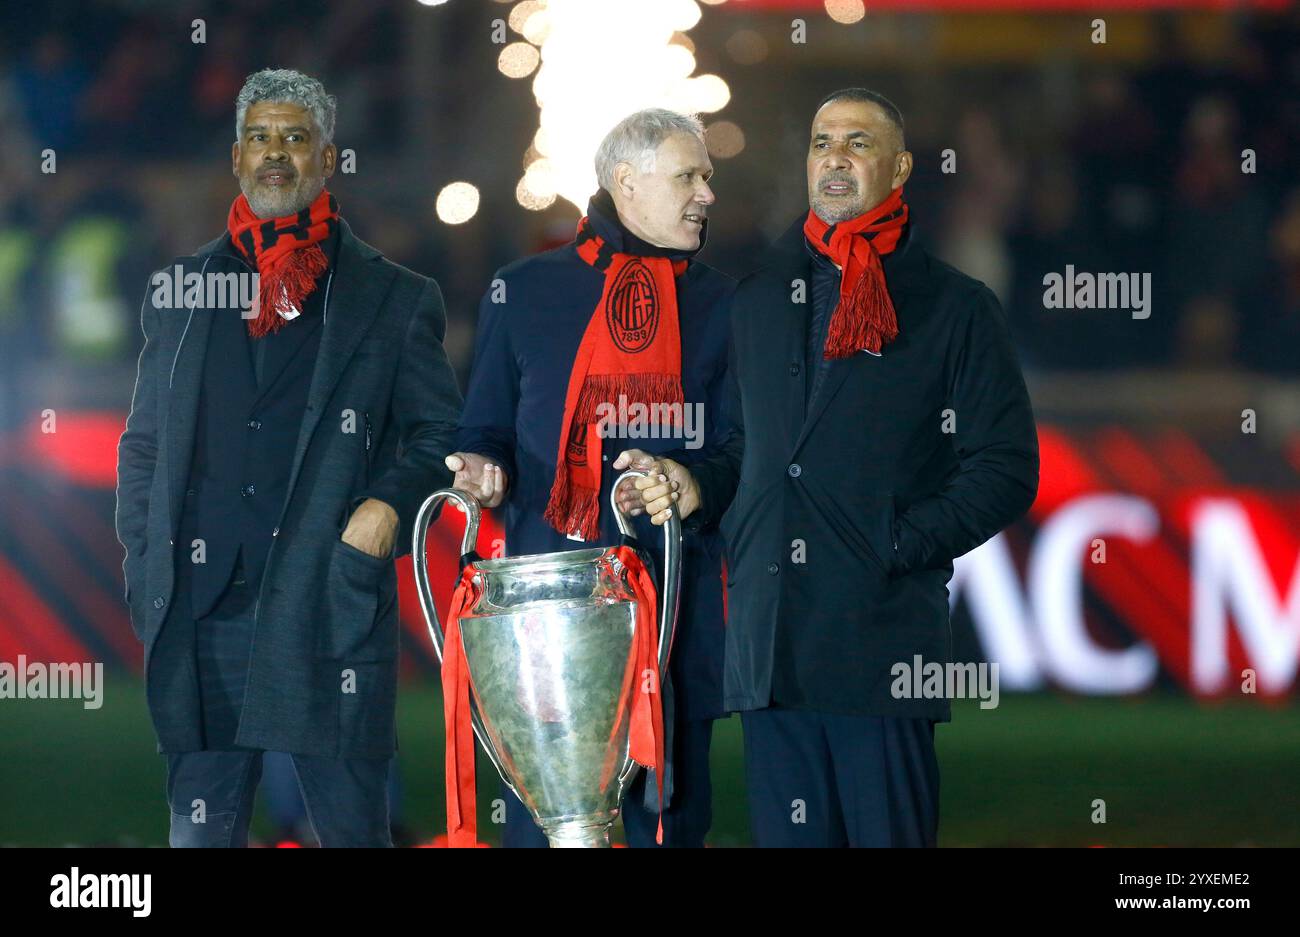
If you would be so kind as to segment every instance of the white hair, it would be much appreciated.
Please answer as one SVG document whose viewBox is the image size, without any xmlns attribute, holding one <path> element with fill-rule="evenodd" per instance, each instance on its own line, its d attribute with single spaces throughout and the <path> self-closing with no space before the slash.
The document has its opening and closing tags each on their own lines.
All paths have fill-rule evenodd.
<svg viewBox="0 0 1300 937">
<path fill-rule="evenodd" d="M 655 153 L 661 144 L 670 136 L 677 133 L 689 133 L 703 141 L 704 129 L 698 118 L 661 108 L 649 108 L 634 113 L 623 119 L 607 134 L 598 147 L 594 162 L 598 181 L 601 187 L 612 193 L 614 185 L 614 169 L 620 163 L 629 163 L 642 172 L 653 171 Z"/>
<path fill-rule="evenodd" d="M 321 137 L 321 146 L 332 142 L 335 128 L 336 98 L 326 93 L 321 83 L 316 79 L 294 70 L 268 68 L 249 75 L 236 99 L 236 119 L 237 141 L 243 141 L 247 109 L 253 104 L 259 102 L 290 103 L 302 106 L 311 114 Z"/>
</svg>

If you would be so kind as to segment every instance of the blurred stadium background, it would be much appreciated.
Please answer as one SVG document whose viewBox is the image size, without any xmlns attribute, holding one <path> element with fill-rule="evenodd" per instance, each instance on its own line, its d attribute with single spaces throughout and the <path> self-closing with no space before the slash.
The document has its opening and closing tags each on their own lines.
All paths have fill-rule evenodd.
<svg viewBox="0 0 1300 937">
<path fill-rule="evenodd" d="M 0 700 L 0 844 L 165 844 L 164 765 L 156 754 L 139 681 L 140 657 L 121 599 L 120 551 L 112 530 L 115 448 L 135 380 L 139 304 L 148 273 L 219 234 L 237 187 L 229 169 L 234 97 L 247 74 L 264 66 L 294 67 L 318 76 L 340 101 L 336 144 L 356 161 L 330 183 L 352 228 L 395 260 L 439 280 L 449 308 L 448 353 L 465 377 L 479 297 L 500 264 L 568 239 L 590 188 L 593 144 L 625 113 L 654 103 L 703 112 L 719 196 L 702 259 L 737 276 L 753 268 L 766 241 L 806 208 L 802 159 L 813 105 L 828 91 L 853 84 L 876 88 L 901 105 L 918 167 L 906 189 L 917 230 L 940 256 L 991 286 L 1009 313 L 1040 423 L 1043 486 L 1029 518 L 960 561 L 952 587 L 958 659 L 998 661 L 1003 692 L 998 709 L 956 705 L 954 723 L 939 730 L 945 845 L 1300 845 L 1300 722 L 1296 699 L 1300 626 L 1300 15 L 1290 3 L 1030 0 L 522 0 L 315 2 L 58 1 L 0 7 L 0 661 L 103 661 L 109 673 L 103 708 L 88 712 L 79 701 Z M 400 704 L 401 827 L 408 842 L 429 842 L 442 827 L 441 715 L 432 655 L 403 560 L 404 688 Z M 1043 308 L 1043 275 L 1078 270 L 1151 273 L 1151 314 Z M 738 719 L 715 733 L 715 845 L 747 843 Z M 255 827 L 264 843 L 291 835 L 266 812 Z M 1094 798 L 1107 801 L 1106 824 L 1090 822 Z M 495 838 L 484 787 L 484 839 Z"/>
</svg>

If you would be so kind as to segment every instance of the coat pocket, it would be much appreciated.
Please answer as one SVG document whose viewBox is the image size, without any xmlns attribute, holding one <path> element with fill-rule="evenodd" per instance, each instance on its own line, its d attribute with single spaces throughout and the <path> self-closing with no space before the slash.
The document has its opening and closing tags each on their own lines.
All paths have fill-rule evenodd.
<svg viewBox="0 0 1300 937">
<path fill-rule="evenodd" d="M 367 411 L 364 415 L 364 458 L 365 462 L 364 477 L 364 483 L 367 489 L 372 483 L 373 428 L 370 416 Z"/>
<path fill-rule="evenodd" d="M 741 527 L 749 525 L 742 523 L 748 518 L 750 486 L 742 482 L 738 487 L 727 510 L 718 521 L 718 528 L 723 537 L 725 546 L 730 556 L 733 549 L 741 532 Z"/>
<path fill-rule="evenodd" d="M 378 617 L 379 596 L 391 559 L 374 557 L 339 539 L 334 542 L 330 559 L 323 619 L 318 635 L 317 656 L 327 659 L 353 661 L 375 661 L 391 659 L 397 655 L 397 630 L 395 616 Z"/>
<path fill-rule="evenodd" d="M 143 641 L 146 634 L 146 624 L 147 614 L 142 596 L 132 595 L 128 600 L 129 621 L 133 632 L 137 640 Z"/>
<path fill-rule="evenodd" d="M 841 491 L 834 498 L 824 498 L 813 507 L 823 529 L 824 543 L 844 553 L 841 559 L 847 575 L 851 569 L 883 583 L 892 579 L 897 573 L 893 547 L 894 500 L 891 494 L 850 490 Z"/>
<path fill-rule="evenodd" d="M 887 509 L 885 513 L 882 548 L 885 552 L 883 557 L 888 574 L 892 578 L 902 574 L 899 554 L 896 548 L 896 534 L 895 527 L 898 510 L 896 496 L 889 494 Z"/>
<path fill-rule="evenodd" d="M 144 571 L 141 567 L 142 558 L 128 557 L 124 564 L 124 578 L 125 584 L 124 597 L 128 608 L 129 622 L 137 640 L 143 640 L 146 627 L 146 615 L 144 599 L 146 593 L 144 577 Z"/>
<path fill-rule="evenodd" d="M 866 551 L 888 580 L 892 579 L 898 571 L 895 559 L 893 526 L 895 515 L 895 500 L 892 494 L 865 495 L 862 506 L 852 519 L 865 541 Z"/>
</svg>

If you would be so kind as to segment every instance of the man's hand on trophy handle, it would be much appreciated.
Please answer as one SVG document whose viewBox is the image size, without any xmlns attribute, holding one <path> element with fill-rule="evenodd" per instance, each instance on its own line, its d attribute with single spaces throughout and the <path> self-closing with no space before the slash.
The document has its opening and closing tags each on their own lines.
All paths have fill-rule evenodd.
<svg viewBox="0 0 1300 937">
<path fill-rule="evenodd" d="M 484 456 L 475 453 L 455 452 L 445 458 L 445 466 L 455 473 L 453 487 L 474 497 L 483 507 L 492 508 L 499 506 L 504 498 L 508 485 L 508 479 L 502 468 L 489 462 Z M 457 503 L 456 509 L 464 511 Z"/>
<path fill-rule="evenodd" d="M 635 484 L 640 494 L 644 508 L 655 525 L 665 524 L 674 509 L 682 521 L 700 507 L 700 493 L 694 477 L 686 467 L 670 459 L 658 459 L 656 473 L 646 477 L 636 479 Z"/>
<path fill-rule="evenodd" d="M 661 474 L 663 470 L 661 463 L 653 456 L 638 449 L 631 449 L 621 452 L 612 465 L 617 472 L 628 468 Z M 629 516 L 638 516 L 644 512 L 644 502 L 634 483 L 635 479 L 629 479 L 621 484 L 616 493 L 616 501 L 620 511 Z"/>
</svg>

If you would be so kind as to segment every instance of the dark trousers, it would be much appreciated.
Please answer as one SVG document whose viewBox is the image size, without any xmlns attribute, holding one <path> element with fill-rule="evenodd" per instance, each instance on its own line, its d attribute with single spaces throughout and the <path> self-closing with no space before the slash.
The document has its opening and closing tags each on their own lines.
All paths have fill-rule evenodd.
<svg viewBox="0 0 1300 937">
<path fill-rule="evenodd" d="M 169 842 L 172 847 L 246 847 L 255 794 L 262 772 L 263 751 L 234 745 L 247 679 L 258 598 L 239 569 L 213 611 L 193 622 L 205 750 L 167 754 L 167 797 L 171 813 Z M 391 846 L 387 790 L 390 759 L 340 759 L 292 754 L 292 762 L 310 822 L 321 846 Z M 172 613 L 190 607 L 187 601 Z"/>
<path fill-rule="evenodd" d="M 673 753 L 673 789 L 669 809 L 663 812 L 663 847 L 702 848 L 712 820 L 712 791 L 709 767 L 709 752 L 714 720 L 682 720 L 674 726 Z M 648 771 L 641 770 L 633 781 L 625 795 L 621 810 L 626 841 L 631 848 L 655 847 L 659 813 L 644 807 Z M 512 848 L 547 848 L 547 840 L 525 806 L 509 789 L 502 785 L 501 790 L 506 806 L 506 820 L 501 845 Z"/>
<path fill-rule="evenodd" d="M 932 847 L 937 844 L 939 775 L 934 743 L 933 719 L 854 716 L 775 708 L 742 712 L 746 778 L 754 843 L 760 847 Z"/>
</svg>

